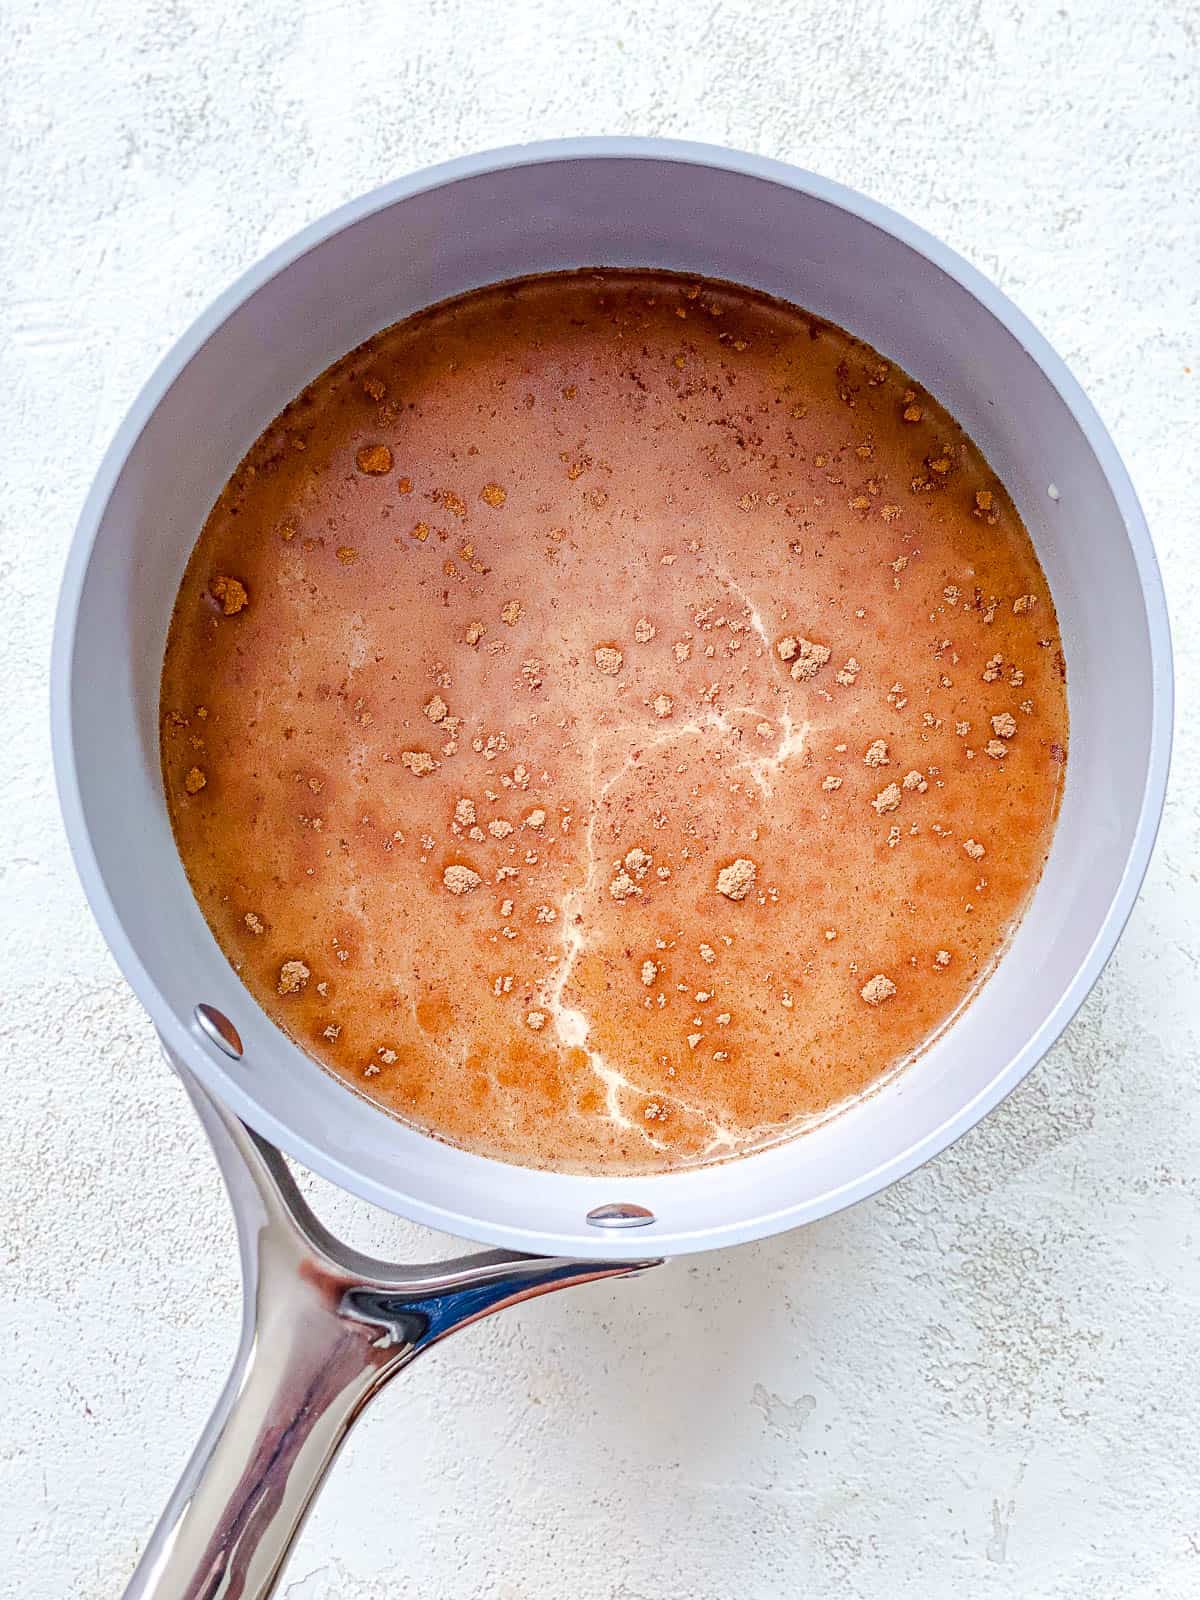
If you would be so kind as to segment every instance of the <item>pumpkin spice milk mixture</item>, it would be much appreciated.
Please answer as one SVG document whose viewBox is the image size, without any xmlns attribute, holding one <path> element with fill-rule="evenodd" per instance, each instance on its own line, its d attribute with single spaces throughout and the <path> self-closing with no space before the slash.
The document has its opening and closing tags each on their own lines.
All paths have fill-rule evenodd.
<svg viewBox="0 0 1200 1600">
<path fill-rule="evenodd" d="M 912 1058 L 987 975 L 1039 877 L 1056 815 L 1066 747 L 1065 667 L 1048 585 L 1012 503 L 971 441 L 927 393 L 846 332 L 749 290 L 647 271 L 546 276 L 478 291 L 390 328 L 319 377 L 258 440 L 215 505 L 186 571 L 172 622 L 162 684 L 162 762 L 175 834 L 194 891 L 219 943 L 269 1016 L 326 1066 L 403 1119 L 457 1145 L 511 1161 L 566 1170 L 653 1170 L 729 1157 L 801 1129 Z"/>
</svg>

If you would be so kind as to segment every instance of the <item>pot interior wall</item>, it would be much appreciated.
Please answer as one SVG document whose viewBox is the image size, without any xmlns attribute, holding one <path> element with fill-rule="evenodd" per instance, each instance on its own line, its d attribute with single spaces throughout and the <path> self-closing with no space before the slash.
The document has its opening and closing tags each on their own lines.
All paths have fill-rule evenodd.
<svg viewBox="0 0 1200 1600">
<path fill-rule="evenodd" d="M 350 222 L 247 290 L 239 285 L 201 326 L 207 336 L 181 370 L 152 383 L 96 491 L 104 509 L 83 584 L 74 644 L 70 733 L 88 832 L 111 907 L 98 906 L 105 931 L 161 1030 L 227 1103 L 304 1160 L 373 1200 L 453 1231 L 533 1248 L 617 1255 L 639 1248 L 684 1249 L 730 1241 L 828 1211 L 940 1145 L 1039 1053 L 1078 999 L 1077 976 L 1101 930 L 1126 867 L 1143 805 L 1151 750 L 1154 650 L 1123 507 L 1071 409 L 1021 342 L 955 278 L 873 220 L 805 190 L 690 158 L 550 158 L 366 200 Z M 1010 489 L 1034 538 L 1058 607 L 1068 659 L 1072 738 L 1066 793 L 1053 854 L 1035 900 L 1002 965 L 976 1001 L 912 1069 L 851 1111 L 801 1139 L 724 1167 L 654 1179 L 575 1178 L 523 1172 L 439 1146 L 349 1094 L 267 1022 L 224 960 L 193 901 L 172 843 L 158 775 L 157 692 L 166 625 L 186 558 L 215 496 L 246 448 L 292 394 L 346 350 L 407 313 L 470 287 L 535 271 L 589 264 L 658 265 L 737 280 L 785 297 L 846 326 L 913 373 L 966 425 Z M 228 1062 L 179 1024 L 204 1000 L 233 1017 L 247 1047 L 242 1063 Z M 584 1222 L 588 1209 L 614 1199 L 647 1204 L 660 1220 L 648 1235 L 599 1235 Z"/>
</svg>

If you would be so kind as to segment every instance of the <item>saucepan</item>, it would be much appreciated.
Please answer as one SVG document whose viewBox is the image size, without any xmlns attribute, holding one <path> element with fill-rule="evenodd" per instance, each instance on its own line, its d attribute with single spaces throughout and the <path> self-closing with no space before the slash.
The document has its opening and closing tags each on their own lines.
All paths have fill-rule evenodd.
<svg viewBox="0 0 1200 1600">
<path fill-rule="evenodd" d="M 140 1597 L 265 1596 L 271 1589 L 318 1481 L 358 1411 L 387 1378 L 451 1329 L 534 1293 L 635 1270 L 659 1259 L 754 1239 L 816 1219 L 882 1188 L 945 1147 L 1014 1087 L 1066 1025 L 1111 953 L 1143 877 L 1163 804 L 1172 717 L 1170 645 L 1163 593 L 1146 525 L 1111 439 L 1064 364 L 1003 294 L 949 249 L 884 207 L 806 171 L 724 150 L 656 140 L 558 142 L 470 157 L 388 184 L 312 225 L 240 278 L 183 336 L 144 388 L 102 464 L 69 554 L 55 636 L 52 718 L 61 801 L 79 871 L 100 926 L 194 1099 L 227 1176 L 239 1225 L 247 1296 L 242 1349 L 217 1409 L 128 1591 Z M 978 996 L 914 1064 L 842 1114 L 788 1142 L 724 1164 L 656 1176 L 566 1175 L 520 1168 L 456 1150 L 394 1120 L 335 1081 L 266 1018 L 223 957 L 194 901 L 174 847 L 158 771 L 158 682 L 168 620 L 185 561 L 214 499 L 248 446 L 289 399 L 337 357 L 404 315 L 479 285 L 579 265 L 668 267 L 739 282 L 783 297 L 847 327 L 911 373 L 966 426 L 1009 489 L 1032 535 L 1057 605 L 1068 665 L 1071 742 L 1060 820 L 1045 872 L 1013 940 Z M 280 1152 L 389 1211 L 492 1248 L 454 1264 L 409 1269 L 366 1259 L 333 1240 L 303 1204 Z"/>
</svg>

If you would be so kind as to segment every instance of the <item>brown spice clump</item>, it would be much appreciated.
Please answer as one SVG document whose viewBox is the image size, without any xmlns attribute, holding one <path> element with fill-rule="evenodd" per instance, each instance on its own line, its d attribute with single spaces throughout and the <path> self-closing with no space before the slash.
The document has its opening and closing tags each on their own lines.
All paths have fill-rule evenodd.
<svg viewBox="0 0 1200 1600">
<path fill-rule="evenodd" d="M 384 475 L 391 471 L 393 463 L 392 451 L 388 446 L 379 443 L 360 448 L 356 455 L 356 465 L 361 472 L 368 475 Z"/>
<path fill-rule="evenodd" d="M 281 996 L 301 992 L 307 984 L 311 975 L 309 967 L 301 960 L 293 959 L 284 962 L 280 970 L 277 985 L 277 991 Z"/>
<path fill-rule="evenodd" d="M 651 854 L 639 847 L 633 847 L 624 858 L 624 868 L 638 879 L 644 878 L 653 862 L 653 858 Z"/>
<path fill-rule="evenodd" d="M 864 764 L 871 768 L 875 768 L 890 764 L 886 742 L 881 738 L 873 741 L 868 747 L 863 758 Z"/>
<path fill-rule="evenodd" d="M 595 648 L 594 653 L 594 658 L 597 668 L 604 674 L 614 676 L 620 672 L 623 664 L 623 653 L 615 647 L 610 645 L 602 645 Z"/>
<path fill-rule="evenodd" d="M 454 864 L 446 868 L 443 873 L 443 884 L 448 891 L 456 896 L 465 894 L 476 888 L 481 882 L 481 876 L 466 865 Z"/>
<path fill-rule="evenodd" d="M 882 816 L 898 809 L 901 803 L 901 791 L 899 785 L 892 783 L 883 789 L 870 803 L 878 815 Z"/>
<path fill-rule="evenodd" d="M 193 766 L 186 775 L 184 781 L 184 788 L 188 794 L 196 794 L 206 786 L 207 779 L 205 773 L 198 766 Z"/>
<path fill-rule="evenodd" d="M 1007 712 L 1003 712 L 991 717 L 991 725 L 996 735 L 1004 739 L 1010 739 L 1014 737 L 1017 730 L 1017 724 L 1011 714 Z"/>
<path fill-rule="evenodd" d="M 894 996 L 896 992 L 896 984 L 884 974 L 875 974 L 860 991 L 861 997 L 868 1005 L 875 1006 L 881 1004 Z"/>
<path fill-rule="evenodd" d="M 210 590 L 212 595 L 221 605 L 223 615 L 230 617 L 236 615 L 246 608 L 249 602 L 248 590 L 238 578 L 224 575 L 219 575 L 211 581 Z"/>
<path fill-rule="evenodd" d="M 798 655 L 791 668 L 791 677 L 797 681 L 807 681 L 813 678 L 821 667 L 829 661 L 832 652 L 830 647 L 801 638 L 798 642 Z"/>
<path fill-rule="evenodd" d="M 505 489 L 498 484 L 489 482 L 485 484 L 481 492 L 481 498 L 485 503 L 494 508 L 502 507 L 506 501 L 507 495 Z"/>
<path fill-rule="evenodd" d="M 718 872 L 716 883 L 716 891 L 732 901 L 741 901 L 747 896 L 755 880 L 757 868 L 755 862 L 748 858 L 738 858 Z"/>
</svg>

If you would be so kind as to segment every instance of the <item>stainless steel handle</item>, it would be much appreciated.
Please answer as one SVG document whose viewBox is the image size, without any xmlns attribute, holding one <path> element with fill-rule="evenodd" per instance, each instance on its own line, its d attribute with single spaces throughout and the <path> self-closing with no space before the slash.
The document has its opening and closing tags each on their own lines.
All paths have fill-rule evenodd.
<svg viewBox="0 0 1200 1600">
<path fill-rule="evenodd" d="M 332 1237 L 303 1200 L 281 1154 L 215 1102 L 177 1061 L 173 1061 L 208 1133 L 230 1193 L 237 1225 L 243 1272 L 244 1308 L 240 1347 L 223 1393 L 126 1590 L 126 1600 L 263 1600 L 272 1593 L 308 1509 L 352 1423 L 371 1397 L 418 1354 L 449 1334 L 493 1312 L 558 1288 L 643 1271 L 652 1261 L 601 1263 L 492 1251 L 441 1264 L 401 1268 L 365 1256 Z"/>
</svg>

